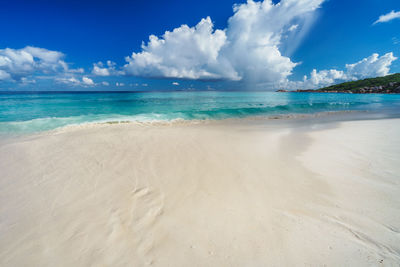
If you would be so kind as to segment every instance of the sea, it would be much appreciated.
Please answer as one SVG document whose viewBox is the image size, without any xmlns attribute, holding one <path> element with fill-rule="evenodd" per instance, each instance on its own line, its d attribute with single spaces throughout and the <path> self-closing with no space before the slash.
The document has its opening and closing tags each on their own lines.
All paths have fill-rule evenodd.
<svg viewBox="0 0 400 267">
<path fill-rule="evenodd" d="M 14 135 L 34 133 L 51 130 L 70 125 L 93 123 L 120 122 L 143 122 L 150 123 L 154 122 L 193 121 L 219 120 L 235 118 L 247 118 L 260 117 L 276 119 L 317 114 L 331 114 L 337 112 L 365 112 L 372 114 L 400 117 L 400 95 L 390 94 L 357 94 L 327 93 L 300 93 L 252 92 L 248 91 L 240 92 L 204 91 L 180 91 L 178 92 L 0 92 L 0 135 Z"/>
</svg>

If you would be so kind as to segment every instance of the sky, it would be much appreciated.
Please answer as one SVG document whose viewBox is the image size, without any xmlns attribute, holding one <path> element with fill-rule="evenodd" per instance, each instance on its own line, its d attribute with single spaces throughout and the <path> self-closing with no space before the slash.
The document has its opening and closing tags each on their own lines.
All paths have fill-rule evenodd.
<svg viewBox="0 0 400 267">
<path fill-rule="evenodd" d="M 400 0 L 305 0 L 257 1 L 224 0 L 124 1 L 120 0 L 106 1 L 41 1 L 3 1 L 0 12 L 0 91 L 13 91 L 59 91 L 72 90 L 76 91 L 121 90 L 141 91 L 146 90 L 266 90 L 318 88 L 337 83 L 400 72 L 400 14 Z"/>
</svg>

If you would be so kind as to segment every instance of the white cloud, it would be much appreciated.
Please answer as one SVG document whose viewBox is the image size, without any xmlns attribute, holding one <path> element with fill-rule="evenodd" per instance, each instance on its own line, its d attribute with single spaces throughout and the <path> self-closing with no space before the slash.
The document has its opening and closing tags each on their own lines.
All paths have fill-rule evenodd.
<svg viewBox="0 0 400 267">
<path fill-rule="evenodd" d="M 11 77 L 10 73 L 9 73 L 5 71 L 0 69 L 0 81 L 3 80 L 7 80 L 11 79 Z M 1 57 L 0 59 L 1 61 Z"/>
<path fill-rule="evenodd" d="M 125 65 L 125 70 L 127 74 L 139 76 L 152 77 L 184 78 L 191 79 L 220 79 L 222 75 L 219 70 L 219 63 L 218 59 L 219 51 L 226 42 L 226 36 L 224 31 L 220 30 L 214 31 L 212 20 L 208 17 L 202 20 L 194 27 L 189 27 L 185 25 L 175 29 L 171 32 L 167 31 L 161 38 L 151 35 L 147 45 L 142 44 L 142 52 L 138 53 L 133 53 L 131 57 L 126 57 L 127 65 Z"/>
<path fill-rule="evenodd" d="M 179 86 L 179 83 L 177 82 L 172 82 L 172 85 Z"/>
<path fill-rule="evenodd" d="M 68 72 L 71 73 L 84 73 L 84 69 L 82 68 L 78 68 L 76 69 L 69 69 Z"/>
<path fill-rule="evenodd" d="M 380 16 L 378 20 L 373 23 L 374 24 L 388 22 L 394 19 L 396 19 L 400 18 L 400 11 L 396 12 L 393 10 L 387 14 L 383 15 Z"/>
<path fill-rule="evenodd" d="M 357 79 L 378 76 L 384 76 L 390 73 L 390 67 L 393 61 L 397 59 L 391 52 L 380 57 L 377 53 L 372 54 L 371 56 L 353 64 L 347 64 L 346 67 L 347 71 L 347 75 L 352 79 Z"/>
<path fill-rule="evenodd" d="M 47 49 L 28 46 L 22 49 L 12 49 L 10 48 L 0 49 L 0 79 L 19 80 L 24 77 L 31 75 L 36 72 L 49 73 L 55 72 L 60 70 L 64 71 L 68 69 L 67 64 L 63 60 L 64 55 L 60 52 L 47 50 Z"/>
<path fill-rule="evenodd" d="M 94 63 L 93 66 L 92 74 L 98 76 L 115 76 L 122 75 L 123 73 L 123 71 L 116 70 L 115 66 L 117 64 L 109 60 L 105 63 L 107 64 L 103 64 L 102 62 Z"/>
<path fill-rule="evenodd" d="M 246 4 L 234 5 L 234 15 L 229 19 L 227 29 L 221 30 L 214 30 L 214 25 L 209 17 L 202 19 L 194 28 L 184 25 L 171 31 L 166 31 L 164 35 L 159 38 L 151 34 L 148 44 L 142 44 L 142 51 L 125 58 L 127 63 L 124 67 L 126 74 L 147 77 L 159 77 L 189 79 L 216 80 L 220 79 L 229 80 L 243 80 L 253 82 L 261 82 L 284 81 L 291 74 L 293 69 L 297 64 L 291 61 L 289 57 L 282 55 L 281 48 L 289 35 L 300 34 L 301 30 L 294 30 L 303 26 L 307 17 L 311 15 L 321 4 L 324 0 L 282 0 L 279 4 L 274 4 L 269 0 L 258 2 L 249 0 Z"/>
<path fill-rule="evenodd" d="M 60 78 L 59 78 L 54 79 L 58 82 L 63 83 L 69 85 L 76 86 L 81 85 L 81 81 L 80 81 L 74 77 L 62 77 Z"/>
<path fill-rule="evenodd" d="M 289 88 L 316 88 L 330 85 L 335 83 L 372 77 L 384 76 L 389 74 L 391 63 L 397 59 L 391 52 L 379 57 L 379 55 L 375 53 L 370 56 L 352 64 L 346 64 L 344 71 L 335 69 L 325 70 L 318 71 L 315 69 L 311 72 L 310 77 L 305 76 L 303 82 L 289 82 Z"/>
<path fill-rule="evenodd" d="M 69 77 L 59 77 L 55 78 L 55 81 L 61 83 L 71 86 L 77 86 L 84 87 L 95 86 L 96 84 L 92 79 L 85 76 L 80 79 L 77 78 L 73 76 Z"/>
<path fill-rule="evenodd" d="M 82 73 L 84 69 L 69 69 L 67 64 L 64 60 L 64 54 L 60 52 L 36 47 L 28 46 L 21 49 L 12 49 L 10 48 L 0 49 L 0 80 L 20 81 L 24 78 L 38 73 L 46 75 L 59 73 L 78 72 Z"/>
<path fill-rule="evenodd" d="M 335 81 L 340 80 L 346 80 L 347 76 L 344 71 L 340 71 L 335 69 L 318 71 L 315 69 L 311 72 L 309 80 L 308 80 L 306 75 L 304 79 L 305 84 L 314 88 L 315 87 L 321 85 L 326 86 L 324 85 L 329 85 L 335 83 Z"/>
<path fill-rule="evenodd" d="M 94 63 L 93 71 L 92 69 L 92 74 L 99 76 L 109 76 L 110 74 L 108 69 L 106 68 L 102 68 L 95 64 Z"/>
<path fill-rule="evenodd" d="M 297 24 L 293 24 L 295 25 L 290 26 L 288 30 L 290 32 L 295 31 L 298 27 L 300 25 Z"/>
<path fill-rule="evenodd" d="M 105 81 L 104 81 L 100 83 L 104 86 L 109 86 L 110 85 L 109 82 Z"/>
<path fill-rule="evenodd" d="M 94 85 L 94 84 L 93 80 L 89 78 L 84 76 L 82 79 L 82 82 L 83 84 L 91 86 Z"/>
<path fill-rule="evenodd" d="M 35 84 L 36 82 L 37 81 L 33 79 L 29 79 L 25 77 L 22 77 L 21 79 L 21 83 L 22 85 Z"/>
<path fill-rule="evenodd" d="M 116 86 L 119 87 L 125 86 L 125 84 L 121 82 L 116 82 Z"/>
</svg>

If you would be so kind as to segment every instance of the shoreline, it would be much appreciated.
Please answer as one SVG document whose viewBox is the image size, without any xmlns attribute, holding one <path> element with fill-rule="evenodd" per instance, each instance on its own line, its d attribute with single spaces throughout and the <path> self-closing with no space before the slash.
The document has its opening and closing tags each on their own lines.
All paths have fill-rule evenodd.
<svg viewBox="0 0 400 267">
<path fill-rule="evenodd" d="M 112 119 L 103 121 L 92 121 L 75 124 L 75 123 L 57 127 L 53 129 L 29 132 L 23 132 L 19 133 L 13 132 L 5 133 L 5 132 L 0 135 L 3 139 L 10 139 L 24 137 L 45 135 L 77 129 L 97 127 L 100 127 L 108 125 L 116 125 L 123 124 L 141 126 L 169 126 L 180 125 L 184 126 L 197 125 L 212 125 L 260 123 L 271 124 L 288 123 L 315 122 L 319 123 L 364 120 L 388 119 L 395 118 L 400 118 L 400 114 L 388 112 L 380 112 L 365 110 L 342 110 L 340 111 L 327 111 L 312 113 L 295 113 L 287 114 L 265 115 L 259 115 L 233 118 L 211 119 L 183 119 L 181 118 L 169 120 L 151 120 L 147 121 L 131 120 L 116 120 Z"/>
<path fill-rule="evenodd" d="M 103 124 L 65 130 L 21 138 L 0 146 L 0 218 L 0 266 L 41 265 L 82 266 L 104 264 L 146 266 L 186 266 L 195 263 L 200 266 L 289 265 L 397 265 L 400 261 L 400 202 L 398 198 L 400 188 L 398 179 L 400 147 L 400 119 L 329 121 L 323 119 L 294 120 L 248 121 L 232 121 L 221 123 L 138 127 L 134 124 Z"/>
<path fill-rule="evenodd" d="M 333 94 L 346 94 L 365 95 L 369 95 L 373 94 L 378 95 L 399 95 L 400 93 L 400 92 L 357 92 L 357 93 L 350 91 L 317 91 L 320 89 L 313 89 L 295 90 L 291 91 L 287 90 L 283 90 L 281 89 L 274 92 L 281 93 L 310 93 Z"/>
</svg>

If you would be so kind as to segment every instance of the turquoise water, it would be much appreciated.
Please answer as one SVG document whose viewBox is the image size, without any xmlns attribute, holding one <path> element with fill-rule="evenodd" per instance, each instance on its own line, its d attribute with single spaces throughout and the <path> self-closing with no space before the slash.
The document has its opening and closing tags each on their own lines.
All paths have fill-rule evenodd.
<svg viewBox="0 0 400 267">
<path fill-rule="evenodd" d="M 330 111 L 360 110 L 397 113 L 400 109 L 400 95 L 388 95 L 370 94 L 366 95 L 348 94 L 302 93 L 243 92 L 147 92 L 143 93 L 131 92 L 121 92 L 64 93 L 0 93 L 0 133 L 6 134 L 15 133 L 29 133 L 53 129 L 67 125 L 94 122 L 121 121 L 153 121 L 181 119 L 190 120 L 196 119 L 200 120 L 211 119 L 240 118 L 251 116 L 271 116 L 291 114 L 309 114 Z"/>
</svg>

